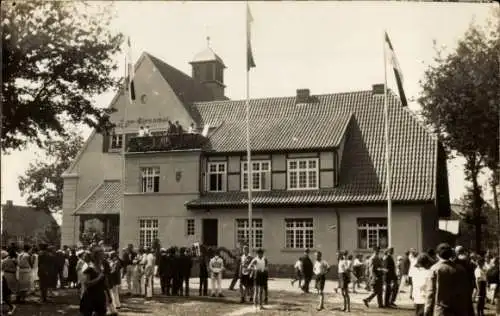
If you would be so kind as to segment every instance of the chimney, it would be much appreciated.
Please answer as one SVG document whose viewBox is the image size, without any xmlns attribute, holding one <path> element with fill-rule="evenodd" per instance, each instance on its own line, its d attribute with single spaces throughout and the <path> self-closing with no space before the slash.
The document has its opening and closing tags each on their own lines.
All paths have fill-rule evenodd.
<svg viewBox="0 0 500 316">
<path fill-rule="evenodd" d="M 310 98 L 310 90 L 308 89 L 297 89 L 296 92 L 296 104 L 307 103 L 309 102 Z"/>
<path fill-rule="evenodd" d="M 375 84 L 373 85 L 372 86 L 372 95 L 384 95 L 385 91 L 385 85 L 383 84 Z"/>
</svg>

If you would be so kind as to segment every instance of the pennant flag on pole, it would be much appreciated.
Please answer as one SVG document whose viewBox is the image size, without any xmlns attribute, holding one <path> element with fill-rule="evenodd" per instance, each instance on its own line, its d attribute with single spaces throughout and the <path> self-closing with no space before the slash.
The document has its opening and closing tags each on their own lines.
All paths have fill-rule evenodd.
<svg viewBox="0 0 500 316">
<path fill-rule="evenodd" d="M 129 36 L 127 40 L 128 60 L 128 64 L 127 85 L 127 90 L 129 91 L 129 95 L 131 102 L 135 101 L 136 96 L 135 98 L 136 93 L 135 92 L 134 79 L 134 75 L 135 71 L 133 62 L 132 57 L 132 51 L 130 38 Z"/>
<path fill-rule="evenodd" d="M 247 71 L 248 71 L 252 68 L 256 67 L 253 56 L 251 44 L 251 23 L 253 22 L 253 18 L 251 14 L 249 6 L 247 2 L 247 13 L 246 17 L 247 21 L 246 28 L 247 26 Z"/>
<path fill-rule="evenodd" d="M 403 106 L 407 106 L 408 105 L 405 93 L 404 94 L 403 81 L 403 77 L 402 72 L 393 47 L 388 35 L 386 31 L 385 34 L 385 40 L 389 55 L 389 59 L 392 65 L 394 72 L 397 85 L 402 104 Z"/>
</svg>

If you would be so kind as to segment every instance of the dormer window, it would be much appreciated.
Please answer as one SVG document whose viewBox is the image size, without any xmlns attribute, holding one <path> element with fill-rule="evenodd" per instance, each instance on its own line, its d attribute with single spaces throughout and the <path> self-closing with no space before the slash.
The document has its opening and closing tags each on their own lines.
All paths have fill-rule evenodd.
<svg viewBox="0 0 500 316">
<path fill-rule="evenodd" d="M 287 163 L 287 184 L 288 190 L 310 190 L 319 188 L 319 158 L 302 158 L 300 159 L 289 159 Z"/>
</svg>

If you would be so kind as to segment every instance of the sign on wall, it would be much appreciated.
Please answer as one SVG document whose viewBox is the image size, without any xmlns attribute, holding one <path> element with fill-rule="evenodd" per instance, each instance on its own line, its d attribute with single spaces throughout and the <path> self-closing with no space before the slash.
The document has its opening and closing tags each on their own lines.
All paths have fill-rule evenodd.
<svg viewBox="0 0 500 316">
<path fill-rule="evenodd" d="M 147 118 L 139 117 L 139 118 L 132 120 L 128 120 L 124 121 L 123 119 L 118 121 L 119 122 L 114 123 L 116 127 L 124 128 L 133 125 L 141 126 L 151 124 L 149 125 L 165 124 L 171 119 L 167 117 L 151 118 Z"/>
</svg>

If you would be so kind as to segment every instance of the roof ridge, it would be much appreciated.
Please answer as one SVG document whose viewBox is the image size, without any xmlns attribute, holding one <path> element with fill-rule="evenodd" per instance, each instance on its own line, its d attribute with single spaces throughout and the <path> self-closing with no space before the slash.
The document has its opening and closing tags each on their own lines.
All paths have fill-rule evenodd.
<svg viewBox="0 0 500 316">
<path fill-rule="evenodd" d="M 355 94 L 368 93 L 372 93 L 372 90 L 355 90 L 357 91 L 343 92 L 322 93 L 320 94 L 311 94 L 312 97 L 318 97 L 335 96 Z M 193 102 L 194 105 L 210 105 L 213 103 L 219 104 L 224 103 L 229 103 L 246 102 L 246 99 L 231 99 L 227 100 L 219 100 L 207 101 Z M 269 100 L 278 99 L 295 99 L 297 96 L 276 96 L 274 97 L 269 97 L 251 98 L 248 100 L 253 101 Z M 309 102 L 312 104 L 317 102 Z"/>
</svg>

